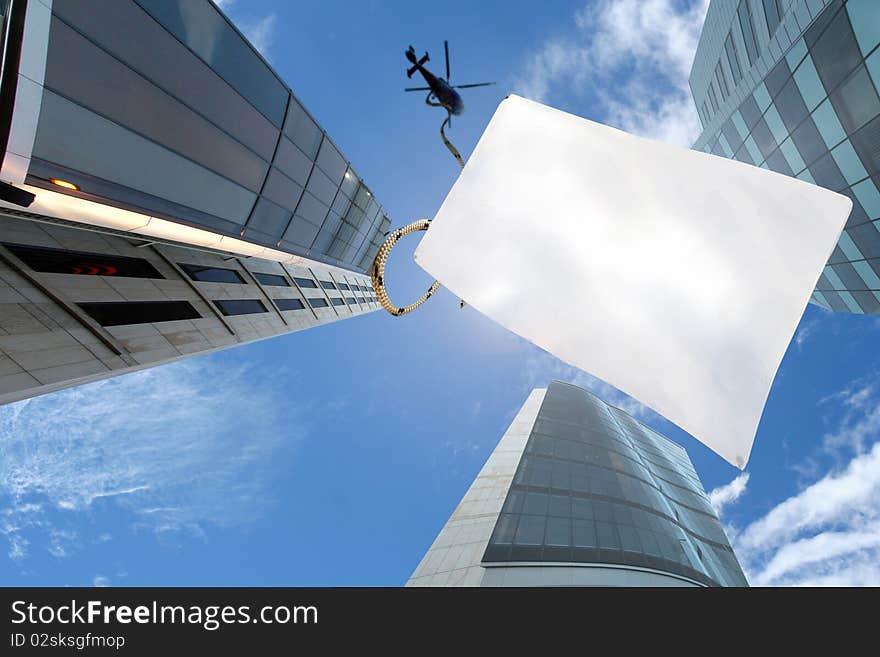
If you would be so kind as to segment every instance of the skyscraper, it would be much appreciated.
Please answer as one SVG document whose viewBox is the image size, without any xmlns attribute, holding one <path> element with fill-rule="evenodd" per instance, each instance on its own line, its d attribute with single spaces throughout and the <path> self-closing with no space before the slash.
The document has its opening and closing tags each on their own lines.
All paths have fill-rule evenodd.
<svg viewBox="0 0 880 657">
<path fill-rule="evenodd" d="M 748 585 L 719 521 L 684 449 L 587 391 L 555 380 L 547 389 L 534 389 L 411 577 L 408 586 L 541 586 L 564 585 L 660 586 L 744 586 Z"/>
<path fill-rule="evenodd" d="M 756 165 L 844 193 L 853 200 L 853 211 L 810 301 L 834 311 L 880 314 L 880 148 L 880 97 L 877 90 L 880 83 L 880 4 L 874 0 L 711 0 L 690 76 L 690 87 L 704 128 L 693 148 Z"/>
<path fill-rule="evenodd" d="M 115 374 L 361 314 L 379 308 L 366 273 L 391 221 L 336 145 L 258 53 L 210 0 L 0 0 L 3 25 L 0 111 L 0 403 Z"/>
</svg>

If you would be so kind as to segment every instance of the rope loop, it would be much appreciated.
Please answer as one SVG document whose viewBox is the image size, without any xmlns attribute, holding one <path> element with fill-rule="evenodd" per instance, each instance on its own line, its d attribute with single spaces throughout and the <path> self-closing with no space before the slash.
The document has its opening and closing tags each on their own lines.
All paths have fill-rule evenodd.
<svg viewBox="0 0 880 657">
<path fill-rule="evenodd" d="M 410 313 L 429 299 L 440 286 L 439 281 L 434 281 L 426 292 L 415 302 L 407 306 L 399 307 L 391 303 L 384 282 L 385 265 L 392 249 L 401 238 L 411 233 L 419 231 L 426 231 L 430 225 L 430 219 L 423 219 L 411 223 L 399 229 L 392 231 L 380 247 L 374 260 L 370 273 L 374 289 L 380 303 L 385 310 L 396 317 Z M 465 165 L 459 152 L 447 137 L 445 133 L 445 128 L 450 122 L 452 116 L 448 115 L 441 125 L 440 132 L 444 144 L 463 169 Z M 425 102 L 430 105 L 441 107 L 443 106 L 430 100 L 431 96 L 429 92 Z"/>
<path fill-rule="evenodd" d="M 400 239 L 413 232 L 424 231 L 430 227 L 430 219 L 423 219 L 411 223 L 401 228 L 392 231 L 380 247 L 370 271 L 373 287 L 377 294 L 377 298 L 384 309 L 392 315 L 398 317 L 410 313 L 429 299 L 440 286 L 439 281 L 434 281 L 426 292 L 415 302 L 409 305 L 400 307 L 394 305 L 390 300 L 384 281 L 385 267 L 389 256 L 392 249 Z"/>
</svg>

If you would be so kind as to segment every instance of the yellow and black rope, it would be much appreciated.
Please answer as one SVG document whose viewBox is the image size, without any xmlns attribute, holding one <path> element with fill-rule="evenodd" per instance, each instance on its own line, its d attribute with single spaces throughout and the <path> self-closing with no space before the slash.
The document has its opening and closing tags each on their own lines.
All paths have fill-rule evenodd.
<svg viewBox="0 0 880 657">
<path fill-rule="evenodd" d="M 430 225 L 430 219 L 421 219 L 399 229 L 392 231 L 380 247 L 375 258 L 370 271 L 373 287 L 376 292 L 379 302 L 386 311 L 396 317 L 408 314 L 420 306 L 432 296 L 440 286 L 439 281 L 434 281 L 426 292 L 415 302 L 406 306 L 398 307 L 391 303 L 385 284 L 384 277 L 386 263 L 392 249 L 401 238 L 413 232 L 426 231 Z M 442 140 L 462 168 L 464 168 L 464 162 L 459 152 L 445 135 L 445 126 L 451 121 L 448 115 L 441 125 L 440 132 Z M 434 106 L 441 106 L 430 101 L 430 93 L 425 102 Z"/>
<path fill-rule="evenodd" d="M 413 311 L 425 302 L 440 287 L 440 283 L 435 280 L 424 294 L 415 302 L 407 306 L 399 307 L 391 303 L 384 282 L 385 267 L 392 248 L 403 237 L 414 232 L 427 230 L 430 225 L 430 219 L 421 219 L 392 232 L 379 249 L 370 272 L 371 279 L 379 301 L 383 308 L 394 316 L 401 316 Z"/>
</svg>

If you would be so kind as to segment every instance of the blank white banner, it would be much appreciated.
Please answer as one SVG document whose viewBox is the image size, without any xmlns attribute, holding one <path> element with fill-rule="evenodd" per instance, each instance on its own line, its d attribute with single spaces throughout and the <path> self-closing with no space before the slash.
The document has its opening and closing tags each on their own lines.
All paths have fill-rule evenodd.
<svg viewBox="0 0 880 657">
<path fill-rule="evenodd" d="M 821 272 L 840 235 L 852 205 L 850 198 L 799 180 L 731 160 L 651 141 L 512 95 L 502 102 L 415 253 L 417 264 L 478 311 L 567 362 L 607 381 L 666 417 L 738 467 L 745 467 L 773 378 Z"/>
</svg>

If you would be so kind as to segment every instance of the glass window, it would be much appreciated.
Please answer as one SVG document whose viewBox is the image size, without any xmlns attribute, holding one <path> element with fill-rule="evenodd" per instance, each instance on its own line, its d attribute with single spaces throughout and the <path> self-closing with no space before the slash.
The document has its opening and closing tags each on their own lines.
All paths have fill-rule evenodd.
<svg viewBox="0 0 880 657">
<path fill-rule="evenodd" d="M 283 311 L 300 310 L 305 308 L 305 307 L 301 300 L 293 298 L 285 298 L 281 299 L 273 299 L 278 308 Z"/>
<path fill-rule="evenodd" d="M 34 271 L 62 274 L 160 279 L 164 278 L 149 261 L 144 259 L 44 247 L 25 245 L 5 244 L 8 249 Z"/>
<path fill-rule="evenodd" d="M 262 284 L 268 286 L 276 286 L 289 287 L 289 283 L 284 276 L 276 274 L 271 274 L 259 272 L 254 272 L 254 277 Z"/>
<path fill-rule="evenodd" d="M 254 50 L 210 3 L 194 2 L 190 0 L 137 0 L 143 9 L 186 45 L 265 116 L 277 126 L 281 125 L 287 100 L 289 95 L 284 86 Z"/>
<path fill-rule="evenodd" d="M 802 172 L 797 175 L 797 178 L 803 180 L 812 184 L 816 184 L 816 183 L 808 169 L 804 169 Z"/>
<path fill-rule="evenodd" d="M 715 69 L 715 79 L 718 85 L 722 97 L 722 101 L 727 99 L 730 93 L 726 77 L 721 62 L 719 61 Z"/>
<path fill-rule="evenodd" d="M 834 159 L 830 153 L 827 153 L 811 164 L 809 168 L 817 184 L 832 190 L 838 191 L 848 186 Z"/>
<path fill-rule="evenodd" d="M 181 269 L 194 281 L 205 282 L 216 282 L 236 284 L 245 284 L 245 281 L 239 273 L 235 270 L 223 268 L 184 264 L 180 264 Z"/>
<path fill-rule="evenodd" d="M 308 176 L 311 171 L 313 163 L 306 155 L 285 136 L 281 136 L 278 143 L 278 147 L 272 164 L 301 186 L 304 187 L 308 181 Z"/>
<path fill-rule="evenodd" d="M 561 490 L 569 490 L 571 485 L 570 480 L 570 468 L 569 463 L 560 461 L 554 461 L 552 471 L 552 487 Z"/>
<path fill-rule="evenodd" d="M 731 120 L 741 139 L 745 139 L 749 132 L 749 130 L 739 110 L 737 110 L 731 115 Z"/>
<path fill-rule="evenodd" d="M 316 308 L 324 308 L 329 306 L 326 300 L 321 298 L 309 298 L 308 301 L 311 307 Z"/>
<path fill-rule="evenodd" d="M 338 186 L 342 181 L 347 168 L 347 164 L 344 158 L 335 147 L 329 139 L 325 139 L 322 144 L 317 158 L 316 163 L 332 181 L 334 186 Z"/>
<path fill-rule="evenodd" d="M 777 144 L 764 118 L 762 116 L 752 129 L 752 137 L 760 150 L 765 159 L 772 151 L 776 149 Z"/>
<path fill-rule="evenodd" d="M 861 313 L 863 312 L 861 308 L 855 299 L 849 291 L 839 291 L 838 293 L 843 300 L 847 307 L 850 312 L 857 313 Z"/>
<path fill-rule="evenodd" d="M 741 0 L 740 4 L 737 11 L 739 23 L 744 39 L 749 64 L 753 65 L 760 55 L 759 47 L 756 40 L 754 22 L 750 5 L 748 0 Z"/>
<path fill-rule="evenodd" d="M 619 539 L 615 526 L 613 524 L 605 522 L 596 522 L 596 528 L 599 546 L 600 548 L 607 549 L 620 549 L 621 545 Z"/>
<path fill-rule="evenodd" d="M 739 107 L 739 111 L 747 127 L 744 134 L 745 136 L 760 117 L 762 113 L 757 104 L 753 95 L 748 95 Z"/>
<path fill-rule="evenodd" d="M 576 497 L 571 499 L 571 515 L 576 518 L 589 519 L 593 518 L 593 507 L 591 501 L 583 498 Z"/>
<path fill-rule="evenodd" d="M 345 305 L 344 299 L 340 298 L 332 298 L 331 301 L 333 306 L 340 306 Z"/>
<path fill-rule="evenodd" d="M 866 258 L 876 258 L 880 257 L 880 232 L 876 224 L 871 223 L 846 229 L 862 253 L 864 253 Z M 878 215 L 872 213 L 873 217 Z M 864 183 L 859 183 L 859 185 L 864 185 Z M 874 191 L 876 194 L 876 187 Z"/>
<path fill-rule="evenodd" d="M 784 11 L 779 4 L 780 0 L 763 0 L 763 4 L 769 38 L 772 37 L 778 27 L 782 17 L 784 15 Z"/>
<path fill-rule="evenodd" d="M 805 167 L 803 160 L 793 142 L 790 138 L 789 138 L 780 145 L 780 150 L 788 163 L 792 171 L 796 173 L 803 171 Z"/>
<path fill-rule="evenodd" d="M 787 175 L 793 175 L 793 172 L 786 159 L 780 150 L 777 150 L 767 157 L 766 164 L 769 169 Z"/>
<path fill-rule="evenodd" d="M 589 548 L 598 547 L 596 532 L 594 523 L 590 520 L 574 519 L 572 522 L 573 543 L 575 547 L 580 547 Z"/>
<path fill-rule="evenodd" d="M 302 288 L 317 288 L 317 285 L 313 279 L 307 278 L 293 277 L 298 286 Z"/>
<path fill-rule="evenodd" d="M 261 313 L 268 312 L 261 301 L 254 299 L 246 299 L 242 300 L 215 300 L 214 303 L 224 316 L 229 316 Z"/>
<path fill-rule="evenodd" d="M 787 62 L 790 70 L 795 70 L 798 66 L 798 65 L 807 53 L 807 46 L 802 38 L 796 41 L 785 56 Z"/>
<path fill-rule="evenodd" d="M 792 134 L 792 138 L 805 162 L 811 163 L 828 150 L 824 142 L 812 120 L 808 117 Z"/>
<path fill-rule="evenodd" d="M 875 0 L 849 0 L 847 8 L 856 39 L 863 55 L 870 53 L 880 42 L 880 8 Z"/>
<path fill-rule="evenodd" d="M 775 106 L 771 105 L 765 113 L 764 118 L 775 140 L 780 143 L 788 137 L 788 132 Z"/>
<path fill-rule="evenodd" d="M 867 262 L 862 261 L 858 262 L 854 262 L 852 266 L 856 269 L 868 288 L 875 291 L 880 291 L 880 276 L 871 268 Z"/>
<path fill-rule="evenodd" d="M 737 130 L 734 126 L 731 120 L 726 121 L 722 127 L 722 133 L 725 137 L 732 151 L 735 152 L 739 149 L 742 144 L 742 138 Z"/>
<path fill-rule="evenodd" d="M 277 241 L 282 235 L 287 227 L 292 216 L 292 212 L 283 208 L 264 197 L 260 197 L 255 205 L 246 229 L 246 233 L 249 239 L 265 242 L 274 246 Z M 260 241 L 260 237 L 265 238 Z"/>
<path fill-rule="evenodd" d="M 101 326 L 114 326 L 150 323 L 200 318 L 201 316 L 188 301 L 152 301 L 150 302 L 93 302 L 76 304 Z"/>
<path fill-rule="evenodd" d="M 880 172 L 880 149 L 877 148 L 880 143 L 880 116 L 869 122 L 855 133 L 850 136 L 850 140 L 854 148 L 859 155 L 862 163 L 871 175 Z"/>
<path fill-rule="evenodd" d="M 880 113 L 880 99 L 868 74 L 867 69 L 861 65 L 837 90 L 830 95 L 831 102 L 845 130 L 849 133 L 856 131 L 871 119 Z"/>
<path fill-rule="evenodd" d="M 862 260 L 864 257 L 849 236 L 848 233 L 844 230 L 841 235 L 838 244 L 839 247 L 847 259 L 852 260 Z"/>
<path fill-rule="evenodd" d="M 291 97 L 286 119 L 283 131 L 300 150 L 312 161 L 316 159 L 323 137 L 323 132 L 296 99 Z"/>
<path fill-rule="evenodd" d="M 811 57 L 807 56 L 795 72 L 794 78 L 799 89 L 808 111 L 812 112 L 824 99 L 826 95 L 826 91 L 817 73 Z"/>
<path fill-rule="evenodd" d="M 324 289 L 335 290 L 336 288 L 333 282 L 321 280 L 320 283 L 321 285 Z"/>
<path fill-rule="evenodd" d="M 869 179 L 851 187 L 868 216 L 872 218 L 880 217 L 880 194 L 873 180 Z M 869 254 L 869 258 L 875 255 Z"/>
<path fill-rule="evenodd" d="M 491 542 L 501 544 L 509 544 L 513 542 L 518 517 L 514 515 L 502 515 L 499 519 L 492 537 Z"/>
<path fill-rule="evenodd" d="M 709 99 L 713 109 L 713 111 L 717 113 L 719 110 L 719 105 L 713 83 L 710 82 L 708 89 Z"/>
<path fill-rule="evenodd" d="M 788 79 L 790 75 L 790 71 L 788 67 L 787 61 L 783 58 L 775 65 L 765 77 L 762 84 L 771 97 L 775 97 Z"/>
<path fill-rule="evenodd" d="M 503 513 L 521 513 L 522 504 L 525 496 L 524 492 L 511 488 L 508 492 L 503 508 Z"/>
<path fill-rule="evenodd" d="M 550 517 L 547 521 L 545 544 L 549 546 L 570 546 L 572 541 L 571 534 L 571 520 L 567 518 Z"/>
<path fill-rule="evenodd" d="M 844 284 L 844 289 L 851 291 L 867 289 L 865 282 L 851 264 L 847 262 L 834 264 L 832 268 L 837 274 L 839 278 Z"/>
<path fill-rule="evenodd" d="M 851 185 L 867 177 L 867 173 L 858 156 L 849 141 L 844 141 L 831 152 L 835 161 L 849 184 Z"/>
<path fill-rule="evenodd" d="M 836 113 L 829 100 L 825 100 L 812 114 L 813 119 L 828 148 L 832 148 L 847 136 L 841 125 Z"/>
<path fill-rule="evenodd" d="M 880 49 L 878 49 L 868 58 L 865 61 L 872 79 L 875 83 L 875 87 L 877 85 L 877 81 L 880 81 Z"/>
<path fill-rule="evenodd" d="M 737 51 L 732 32 L 729 33 L 725 42 L 725 49 L 733 80 L 734 87 L 742 78 L 742 72 Z"/>
<path fill-rule="evenodd" d="M 346 297 L 345 299 L 348 304 L 351 305 L 355 305 L 356 303 L 355 298 L 353 297 Z"/>
<path fill-rule="evenodd" d="M 620 537 L 622 546 L 625 551 L 628 551 L 642 553 L 642 548 L 641 541 L 639 540 L 637 531 L 634 527 L 627 525 L 619 525 L 617 527 Z"/>
<path fill-rule="evenodd" d="M 757 164 L 761 163 L 764 159 L 755 142 L 753 138 L 750 135 L 745 141 L 745 146 L 752 161 L 752 163 Z"/>
<path fill-rule="evenodd" d="M 518 545 L 542 545 L 544 538 L 544 530 L 545 518 L 541 516 L 520 515 L 514 542 Z"/>
<path fill-rule="evenodd" d="M 571 498 L 559 495 L 551 495 L 549 501 L 548 515 L 560 517 L 571 517 Z"/>
<path fill-rule="evenodd" d="M 278 210 L 272 208 L 269 213 L 281 211 L 286 219 L 280 229 L 275 232 L 278 234 L 282 233 L 291 213 L 297 206 L 302 195 L 303 187 L 291 179 L 278 168 L 272 167 L 269 172 L 262 190 L 262 196 L 261 201 L 268 199 L 278 206 Z M 250 223 L 254 222 L 256 217 L 252 216 Z"/>
<path fill-rule="evenodd" d="M 783 87 L 780 91 L 775 100 L 775 105 L 786 127 L 789 132 L 793 131 L 808 114 L 807 108 L 799 91 L 795 80 L 791 78 Z"/>
<path fill-rule="evenodd" d="M 818 73 L 826 89 L 834 89 L 862 60 L 862 56 L 854 37 L 846 11 L 838 11 L 825 30 L 810 49 L 811 54 Z"/>
</svg>

